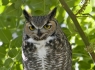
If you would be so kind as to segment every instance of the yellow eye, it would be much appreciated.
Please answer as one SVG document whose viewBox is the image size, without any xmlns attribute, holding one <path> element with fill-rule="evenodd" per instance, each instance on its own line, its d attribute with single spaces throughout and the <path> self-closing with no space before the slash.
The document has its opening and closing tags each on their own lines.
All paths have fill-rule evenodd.
<svg viewBox="0 0 95 70">
<path fill-rule="evenodd" d="M 34 30 L 36 28 L 33 26 L 29 26 L 30 31 L 31 30 Z"/>
<path fill-rule="evenodd" d="M 51 27 L 51 25 L 44 25 L 45 30 L 46 29 L 50 29 Z"/>
</svg>

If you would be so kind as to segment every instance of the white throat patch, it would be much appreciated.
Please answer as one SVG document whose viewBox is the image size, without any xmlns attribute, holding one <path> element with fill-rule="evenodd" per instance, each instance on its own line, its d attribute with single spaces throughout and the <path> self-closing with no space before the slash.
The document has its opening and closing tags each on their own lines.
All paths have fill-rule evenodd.
<svg viewBox="0 0 95 70">
<path fill-rule="evenodd" d="M 54 39 L 55 38 L 50 36 L 45 40 L 43 40 L 37 41 L 31 38 L 30 38 L 26 41 L 32 43 L 36 46 L 37 50 L 38 57 L 42 60 L 42 65 L 43 69 L 41 70 L 45 70 L 45 59 L 44 58 L 46 57 L 47 51 L 47 47 L 45 47 L 46 43 L 50 42 L 49 41 Z"/>
</svg>

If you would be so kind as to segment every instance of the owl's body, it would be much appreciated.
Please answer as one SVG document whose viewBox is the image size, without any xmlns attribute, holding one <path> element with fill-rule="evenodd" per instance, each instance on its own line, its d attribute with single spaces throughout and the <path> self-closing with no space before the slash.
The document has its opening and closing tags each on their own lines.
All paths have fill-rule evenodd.
<svg viewBox="0 0 95 70">
<path fill-rule="evenodd" d="M 72 63 L 71 60 L 71 48 L 69 42 L 68 42 L 66 37 L 62 31 L 60 27 L 54 18 L 55 13 L 56 9 L 54 9 L 49 15 L 43 16 L 30 16 L 24 9 L 24 14 L 27 21 L 27 23 L 25 24 L 23 36 L 22 54 L 22 55 L 24 67 L 24 70 L 71 70 Z"/>
</svg>

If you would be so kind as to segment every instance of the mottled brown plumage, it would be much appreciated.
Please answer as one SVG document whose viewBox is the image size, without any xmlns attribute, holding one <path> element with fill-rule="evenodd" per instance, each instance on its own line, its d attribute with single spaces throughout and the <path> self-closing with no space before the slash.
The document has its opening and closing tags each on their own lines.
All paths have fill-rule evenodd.
<svg viewBox="0 0 95 70">
<path fill-rule="evenodd" d="M 22 54 L 24 70 L 72 70 L 71 67 L 72 67 L 71 56 L 72 56 L 71 53 L 71 47 L 66 37 L 62 31 L 60 26 L 59 26 L 57 22 L 54 18 L 54 17 L 56 13 L 56 7 L 54 10 L 47 15 L 43 16 L 30 16 L 24 9 L 23 13 L 27 21 L 24 28 L 23 35 L 22 53 Z"/>
</svg>

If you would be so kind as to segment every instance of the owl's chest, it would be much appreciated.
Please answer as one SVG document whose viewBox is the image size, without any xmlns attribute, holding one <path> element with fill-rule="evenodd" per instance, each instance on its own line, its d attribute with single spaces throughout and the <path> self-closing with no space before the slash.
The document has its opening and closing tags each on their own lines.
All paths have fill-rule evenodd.
<svg viewBox="0 0 95 70">
<path fill-rule="evenodd" d="M 40 42 L 35 42 L 34 44 L 36 48 L 35 54 L 37 54 L 38 58 L 42 59 L 46 57 L 48 47 L 47 49 L 46 44 L 46 42 L 44 41 L 38 41 Z"/>
<path fill-rule="evenodd" d="M 45 65 L 46 61 L 45 60 L 47 56 L 46 56 L 48 53 L 49 47 L 45 45 L 48 43 L 50 42 L 48 41 L 55 39 L 52 37 L 48 37 L 46 40 L 36 41 L 31 38 L 30 38 L 26 41 L 29 43 L 33 43 L 34 47 L 35 45 L 36 50 L 32 53 L 33 55 L 30 54 L 31 56 L 37 58 L 36 61 L 38 64 L 39 62 L 42 68 L 42 70 L 45 70 Z M 31 47 L 32 47 L 32 46 L 31 45 Z M 35 61 L 35 60 L 34 59 L 34 61 Z"/>
<path fill-rule="evenodd" d="M 45 46 L 46 42 L 44 41 L 42 41 L 36 44 L 35 45 L 35 46 L 37 49 L 35 53 L 37 54 L 38 60 L 37 59 L 38 63 L 40 60 L 40 64 L 42 68 L 42 70 L 45 70 L 45 60 L 47 53 L 47 47 Z"/>
</svg>

